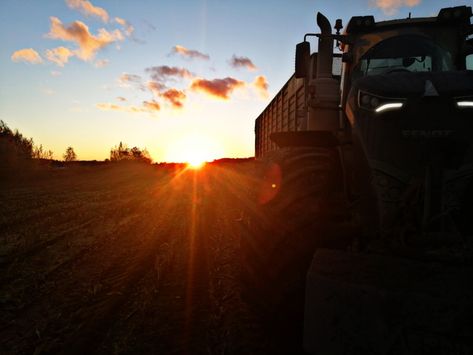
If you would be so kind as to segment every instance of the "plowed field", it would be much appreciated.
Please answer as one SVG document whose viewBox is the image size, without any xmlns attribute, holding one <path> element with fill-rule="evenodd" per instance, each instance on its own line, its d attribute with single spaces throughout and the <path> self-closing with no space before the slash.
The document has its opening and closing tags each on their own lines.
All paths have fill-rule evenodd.
<svg viewBox="0 0 473 355">
<path fill-rule="evenodd" d="M 241 299 L 238 281 L 239 260 L 238 256 L 239 234 L 245 233 L 241 218 L 247 198 L 252 167 L 250 163 L 210 165 L 200 170 L 173 170 L 157 167 L 135 166 L 107 166 L 52 172 L 50 178 L 26 182 L 5 184 L 0 190 L 0 354 L 46 354 L 59 353 L 92 354 L 216 354 L 271 353 L 271 340 L 264 335 L 258 322 Z"/>
</svg>

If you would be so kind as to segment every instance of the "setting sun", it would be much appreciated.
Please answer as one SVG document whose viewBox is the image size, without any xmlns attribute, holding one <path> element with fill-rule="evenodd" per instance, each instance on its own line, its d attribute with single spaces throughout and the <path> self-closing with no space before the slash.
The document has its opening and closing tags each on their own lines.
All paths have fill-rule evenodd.
<svg viewBox="0 0 473 355">
<path fill-rule="evenodd" d="M 188 164 L 189 168 L 194 169 L 199 169 L 205 165 L 206 161 L 206 159 L 201 156 L 198 155 L 200 154 L 195 154 L 188 159 L 186 163 Z"/>
<path fill-rule="evenodd" d="M 205 161 L 196 159 L 191 159 L 193 160 L 188 161 L 188 167 L 195 170 L 199 169 L 205 165 Z"/>
<path fill-rule="evenodd" d="M 189 135 L 182 137 L 169 146 L 166 153 L 166 160 L 169 161 L 187 163 L 190 168 L 197 169 L 203 166 L 206 162 L 214 160 L 222 155 L 222 148 L 215 140 L 210 137 L 198 134 L 189 134 Z"/>
</svg>

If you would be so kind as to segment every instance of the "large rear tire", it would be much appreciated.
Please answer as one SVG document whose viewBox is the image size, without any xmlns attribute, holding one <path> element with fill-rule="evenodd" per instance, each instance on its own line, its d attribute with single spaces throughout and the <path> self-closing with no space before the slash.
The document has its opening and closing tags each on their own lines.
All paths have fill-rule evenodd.
<svg viewBox="0 0 473 355">
<path fill-rule="evenodd" d="M 248 232 L 241 237 L 241 266 L 242 298 L 252 307 L 254 311 L 282 331 L 284 337 L 293 337 L 292 341 L 302 345 L 302 332 L 305 280 L 312 256 L 317 247 L 345 248 L 350 242 L 349 237 L 343 227 L 349 218 L 344 192 L 341 166 L 338 151 L 334 149 L 314 147 L 292 147 L 279 150 L 266 157 L 260 173 L 260 181 L 253 194 L 255 202 L 254 207 L 249 213 Z"/>
</svg>

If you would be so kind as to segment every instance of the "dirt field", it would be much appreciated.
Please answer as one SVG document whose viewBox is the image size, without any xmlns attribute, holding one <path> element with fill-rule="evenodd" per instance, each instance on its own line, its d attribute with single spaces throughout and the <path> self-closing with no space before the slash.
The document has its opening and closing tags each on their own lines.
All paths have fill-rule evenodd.
<svg viewBox="0 0 473 355">
<path fill-rule="evenodd" d="M 252 167 L 250 163 L 208 166 L 200 171 L 185 170 L 181 171 L 150 167 L 108 166 L 57 170 L 50 178 L 28 183 L 10 183 L 0 188 L 0 354 L 98 353 L 103 354 L 214 354 L 271 353 L 273 341 L 265 336 L 259 323 L 241 300 L 238 279 L 239 258 L 237 253 L 239 233 L 243 232 L 241 217 L 251 180 L 249 176 Z"/>
</svg>

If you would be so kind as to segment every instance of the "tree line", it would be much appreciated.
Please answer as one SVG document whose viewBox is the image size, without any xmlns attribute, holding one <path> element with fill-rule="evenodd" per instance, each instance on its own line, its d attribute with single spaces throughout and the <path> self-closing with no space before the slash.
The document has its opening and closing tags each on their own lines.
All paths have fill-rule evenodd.
<svg viewBox="0 0 473 355">
<path fill-rule="evenodd" d="M 0 156 L 3 162 L 7 161 L 11 163 L 22 161 L 27 161 L 33 159 L 53 160 L 54 153 L 50 150 L 46 150 L 41 144 L 37 145 L 34 142 L 33 138 L 27 138 L 16 129 L 14 130 L 10 129 L 4 121 L 0 120 Z M 68 147 L 62 158 L 66 161 L 71 161 L 76 160 L 77 156 L 72 147 Z"/>
<path fill-rule="evenodd" d="M 151 158 L 149 153 L 145 147 L 145 149 L 141 149 L 136 146 L 132 148 L 128 148 L 127 145 L 122 142 L 120 142 L 118 146 L 113 147 L 110 152 L 110 161 L 114 162 L 125 161 L 135 161 L 147 163 L 151 163 Z"/>
<path fill-rule="evenodd" d="M 16 129 L 14 130 L 10 129 L 4 121 L 0 120 L 0 169 L 5 170 L 22 169 L 30 167 L 34 161 L 42 160 L 49 161 L 54 160 L 54 153 L 50 150 L 46 150 L 41 144 L 37 145 L 32 138 L 27 138 Z M 151 163 L 151 158 L 149 152 L 145 149 L 141 149 L 137 147 L 128 148 L 126 144 L 121 142 L 116 146 L 111 148 L 109 161 L 113 162 L 134 161 L 146 163 Z M 64 162 L 72 162 L 77 160 L 77 155 L 73 147 L 70 145 L 62 156 Z"/>
</svg>

